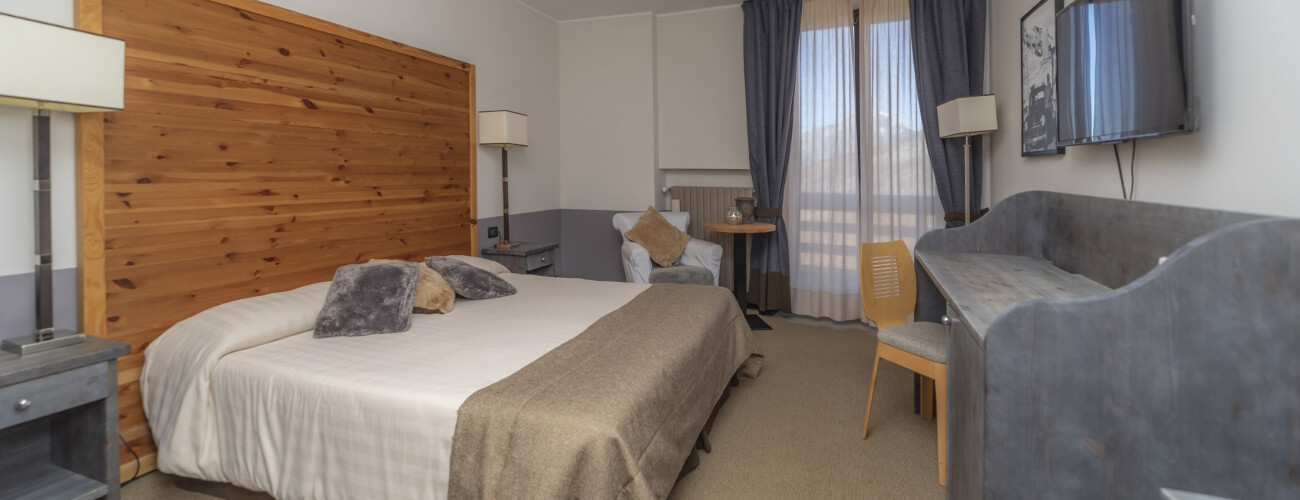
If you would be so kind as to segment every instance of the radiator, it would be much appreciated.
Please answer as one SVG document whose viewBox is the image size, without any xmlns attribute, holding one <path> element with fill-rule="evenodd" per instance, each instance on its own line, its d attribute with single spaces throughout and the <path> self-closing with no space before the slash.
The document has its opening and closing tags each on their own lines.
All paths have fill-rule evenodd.
<svg viewBox="0 0 1300 500">
<path fill-rule="evenodd" d="M 733 257 L 736 253 L 732 250 L 733 235 L 713 232 L 704 229 L 704 224 L 711 221 L 724 221 L 726 209 L 735 205 L 735 198 L 753 196 L 753 188 L 679 186 L 669 188 L 674 210 L 688 212 L 691 216 L 687 232 L 694 238 L 714 242 L 722 245 L 724 250 L 719 279 L 722 287 L 733 288 Z"/>
</svg>

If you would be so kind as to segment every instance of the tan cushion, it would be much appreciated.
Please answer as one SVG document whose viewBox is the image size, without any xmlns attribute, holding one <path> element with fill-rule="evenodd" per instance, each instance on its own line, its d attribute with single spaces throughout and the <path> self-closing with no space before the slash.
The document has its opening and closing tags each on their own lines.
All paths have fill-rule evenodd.
<svg viewBox="0 0 1300 500">
<path fill-rule="evenodd" d="M 636 225 L 624 234 L 629 240 L 639 244 L 647 250 L 652 261 L 663 267 L 672 267 L 682 254 L 687 243 L 691 238 L 688 234 L 676 228 L 651 206 L 639 219 Z"/>
<path fill-rule="evenodd" d="M 437 271 L 420 262 L 413 313 L 430 314 L 435 312 L 448 313 L 452 311 L 454 307 L 455 293 L 451 287 Z M 373 259 L 368 262 L 406 262 L 396 260 L 378 259 Z"/>
</svg>

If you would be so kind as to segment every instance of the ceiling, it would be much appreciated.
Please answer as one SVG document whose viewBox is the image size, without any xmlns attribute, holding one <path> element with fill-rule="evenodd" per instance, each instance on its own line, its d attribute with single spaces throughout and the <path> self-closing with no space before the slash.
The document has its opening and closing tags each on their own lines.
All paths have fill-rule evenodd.
<svg viewBox="0 0 1300 500">
<path fill-rule="evenodd" d="M 741 0 L 515 0 L 540 11 L 557 20 L 562 21 L 648 12 L 660 14 L 739 4 Z"/>
</svg>

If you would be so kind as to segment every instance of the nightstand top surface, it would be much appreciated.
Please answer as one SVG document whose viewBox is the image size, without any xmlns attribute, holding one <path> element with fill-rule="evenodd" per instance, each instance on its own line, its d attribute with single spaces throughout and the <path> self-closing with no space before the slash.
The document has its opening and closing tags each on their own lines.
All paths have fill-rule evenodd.
<svg viewBox="0 0 1300 500">
<path fill-rule="evenodd" d="M 38 353 L 21 356 L 12 353 L 0 351 L 0 387 L 10 385 L 32 379 L 116 358 L 129 353 L 131 349 L 129 345 L 121 342 L 95 337 L 87 336 L 84 343 L 73 345 Z"/>
<path fill-rule="evenodd" d="M 508 249 L 498 249 L 493 247 L 489 247 L 481 249 L 481 254 L 494 255 L 525 256 L 554 249 L 558 247 L 557 243 L 518 242 L 516 247 Z"/>
</svg>

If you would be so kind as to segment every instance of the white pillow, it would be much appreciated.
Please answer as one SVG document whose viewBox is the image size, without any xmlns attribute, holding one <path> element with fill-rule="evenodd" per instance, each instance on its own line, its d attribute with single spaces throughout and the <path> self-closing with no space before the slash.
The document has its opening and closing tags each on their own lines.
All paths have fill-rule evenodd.
<svg viewBox="0 0 1300 500">
<path fill-rule="evenodd" d="M 503 265 L 495 261 L 479 257 L 460 255 L 449 255 L 448 258 L 456 259 L 478 268 L 497 274 L 509 274 L 511 271 Z"/>
</svg>

